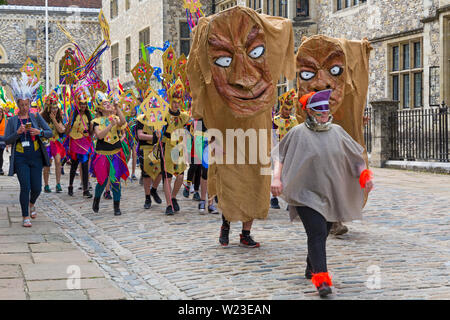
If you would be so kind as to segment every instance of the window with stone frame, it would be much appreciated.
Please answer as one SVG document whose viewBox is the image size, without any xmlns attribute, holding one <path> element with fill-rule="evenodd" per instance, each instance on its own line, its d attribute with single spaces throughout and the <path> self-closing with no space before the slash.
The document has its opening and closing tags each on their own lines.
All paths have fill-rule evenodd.
<svg viewBox="0 0 450 320">
<path fill-rule="evenodd" d="M 352 7 L 353 7 L 364 4 L 368 1 L 364 0 L 335 0 L 335 11 L 337 11 Z"/>
<path fill-rule="evenodd" d="M 393 100 L 400 101 L 400 106 L 402 109 L 407 108 L 412 108 L 423 107 L 423 65 L 422 42 L 421 38 L 408 40 L 392 44 L 389 45 L 389 71 L 390 95 Z"/>
<path fill-rule="evenodd" d="M 262 13 L 262 0 L 247 0 L 247 7 L 248 7 L 258 12 L 258 13 Z"/>
<path fill-rule="evenodd" d="M 286 18 L 288 17 L 288 0 L 279 0 L 278 3 L 279 5 L 278 16 Z"/>
<path fill-rule="evenodd" d="M 309 0 L 296 0 L 296 16 L 299 17 L 308 17 L 309 15 Z"/>
<path fill-rule="evenodd" d="M 111 19 L 113 19 L 118 16 L 118 0 L 111 0 L 110 3 L 110 15 Z"/>
<path fill-rule="evenodd" d="M 139 43 L 138 47 L 139 57 L 139 61 L 142 57 L 142 52 L 141 48 L 143 43 L 144 48 L 145 48 L 150 45 L 150 28 L 148 27 L 139 32 Z"/>
<path fill-rule="evenodd" d="M 131 70 L 131 39 L 132 38 L 128 37 L 126 39 L 126 44 L 125 61 L 125 69 L 128 74 Z"/>
<path fill-rule="evenodd" d="M 119 77 L 119 60 L 120 62 L 119 55 L 119 43 L 117 43 L 111 46 L 111 69 L 112 73 L 111 74 L 112 78 L 115 78 Z"/>
<path fill-rule="evenodd" d="M 188 23 L 185 21 L 180 21 L 179 25 L 180 35 L 179 41 L 180 45 L 179 47 L 180 49 L 179 55 L 184 54 L 187 58 L 188 56 L 190 51 L 191 41 L 190 35 L 191 35 Z"/>
</svg>

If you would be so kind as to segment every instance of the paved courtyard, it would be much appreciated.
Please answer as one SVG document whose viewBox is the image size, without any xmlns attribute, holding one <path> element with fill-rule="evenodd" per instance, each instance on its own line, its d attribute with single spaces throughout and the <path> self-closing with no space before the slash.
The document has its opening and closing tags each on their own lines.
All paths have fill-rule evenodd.
<svg viewBox="0 0 450 320">
<path fill-rule="evenodd" d="M 18 203 L 18 186 L 16 178 L 0 177 L 0 299 L 9 298 L 4 294 L 17 283 L 21 285 L 22 294 L 16 289 L 17 299 L 45 298 L 91 299 L 319 299 L 314 287 L 304 276 L 306 253 L 306 236 L 301 223 L 290 223 L 284 203 L 281 210 L 270 210 L 267 221 L 256 221 L 252 230 L 254 239 L 261 242 L 261 248 L 249 249 L 239 247 L 240 222 L 232 224 L 229 248 L 222 248 L 218 242 L 221 215 L 201 214 L 197 210 L 198 202 L 178 196 L 181 211 L 173 216 L 164 216 L 165 204 L 154 204 L 150 210 L 143 210 L 143 189 L 138 182 L 128 182 L 122 189 L 122 216 L 114 217 L 112 200 L 101 200 L 99 214 L 94 214 L 91 209 L 92 200 L 84 200 L 78 190 L 73 198 L 67 195 L 68 175 L 62 181 L 64 193 L 42 194 L 37 205 L 38 217 L 30 230 L 20 227 L 20 209 Z M 450 176 L 374 168 L 375 185 L 364 211 L 364 220 L 348 223 L 349 233 L 340 237 L 330 236 L 327 244 L 328 265 L 333 278 L 334 290 L 329 299 L 450 299 Z M 81 289 L 69 290 L 67 266 L 79 266 L 81 277 Z M 50 175 L 52 189 L 54 189 L 54 175 Z M 43 253 L 52 250 L 62 254 Z M 161 186 L 158 193 L 163 197 Z"/>
</svg>

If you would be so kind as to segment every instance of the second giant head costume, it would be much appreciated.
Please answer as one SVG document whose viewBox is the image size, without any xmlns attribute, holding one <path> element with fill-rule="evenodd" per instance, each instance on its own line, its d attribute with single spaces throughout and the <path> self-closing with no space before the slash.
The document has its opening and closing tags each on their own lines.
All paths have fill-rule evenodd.
<svg viewBox="0 0 450 320">
<path fill-rule="evenodd" d="M 332 38 L 322 35 L 318 35 L 308 38 L 304 38 L 298 50 L 296 58 L 298 98 L 310 92 L 331 89 L 332 93 L 330 99 L 330 110 L 333 116 L 333 122 L 343 127 L 352 137 L 356 141 L 364 147 L 363 118 L 368 88 L 369 68 L 369 58 L 371 46 L 367 38 L 360 41 Z M 302 108 L 297 108 L 297 117 L 300 123 L 305 119 L 306 115 Z"/>
<path fill-rule="evenodd" d="M 266 152 L 267 156 L 270 151 L 271 110 L 276 101 L 276 84 L 282 75 L 289 79 L 295 77 L 295 62 L 292 24 L 288 19 L 259 14 L 251 9 L 237 6 L 208 17 L 201 18 L 194 32 L 194 38 L 187 66 L 187 71 L 193 99 L 192 114 L 194 118 L 203 120 L 208 129 L 218 129 L 223 135 L 223 149 L 227 150 L 226 129 L 246 131 L 250 129 L 256 129 L 258 140 L 269 141 Z M 266 218 L 270 200 L 270 175 L 261 175 L 261 168 L 270 168 L 270 163 L 261 163 L 259 156 L 256 164 L 249 164 L 248 142 L 246 146 L 245 164 L 221 164 L 210 166 L 208 181 L 208 191 L 210 195 L 218 194 L 219 205 L 228 221 L 247 221 L 257 218 Z M 257 129 L 268 129 L 263 137 Z M 234 151 L 238 149 L 235 144 Z"/>
</svg>

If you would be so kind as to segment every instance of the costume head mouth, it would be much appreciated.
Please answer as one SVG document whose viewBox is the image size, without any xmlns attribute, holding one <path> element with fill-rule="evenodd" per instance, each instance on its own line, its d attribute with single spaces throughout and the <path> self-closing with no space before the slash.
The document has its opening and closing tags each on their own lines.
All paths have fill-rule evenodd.
<svg viewBox="0 0 450 320">
<path fill-rule="evenodd" d="M 236 8 L 224 12 L 216 16 L 211 22 L 208 35 L 208 53 L 211 70 L 211 75 L 217 90 L 233 114 L 238 117 L 252 116 L 259 111 L 271 107 L 274 91 L 274 85 L 267 61 L 266 42 L 264 31 L 261 25 L 245 12 Z"/>
</svg>

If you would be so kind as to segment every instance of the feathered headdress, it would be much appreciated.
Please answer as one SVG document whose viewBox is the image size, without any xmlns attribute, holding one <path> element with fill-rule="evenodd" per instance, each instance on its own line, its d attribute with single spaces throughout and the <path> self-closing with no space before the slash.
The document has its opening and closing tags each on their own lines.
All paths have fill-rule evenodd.
<svg viewBox="0 0 450 320">
<path fill-rule="evenodd" d="M 22 73 L 22 77 L 18 82 L 16 77 L 13 78 L 11 83 L 10 85 L 15 100 L 30 100 L 30 101 L 34 100 L 34 99 L 36 95 L 36 91 L 39 86 L 39 82 L 32 86 L 32 82 L 30 78 L 24 73 Z"/>
</svg>

